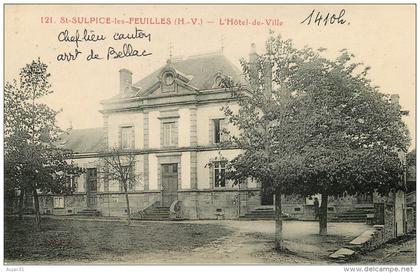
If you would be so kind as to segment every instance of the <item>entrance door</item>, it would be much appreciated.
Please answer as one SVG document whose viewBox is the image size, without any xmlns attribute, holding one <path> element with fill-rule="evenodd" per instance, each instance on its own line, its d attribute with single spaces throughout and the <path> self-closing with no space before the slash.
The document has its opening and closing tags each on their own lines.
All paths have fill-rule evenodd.
<svg viewBox="0 0 420 273">
<path fill-rule="evenodd" d="M 87 177 L 87 207 L 90 208 L 96 208 L 97 204 L 97 195 L 96 197 L 97 191 L 97 169 L 95 168 L 88 168 L 86 173 Z"/>
<path fill-rule="evenodd" d="M 161 165 L 162 173 L 162 206 L 166 207 L 170 207 L 170 206 L 173 202 L 173 201 L 177 200 L 178 180 L 178 166 L 175 162 L 175 164 L 163 164 Z"/>
<path fill-rule="evenodd" d="M 274 203 L 274 195 L 273 191 L 267 188 L 262 186 L 261 189 L 261 205 L 273 205 Z"/>
</svg>

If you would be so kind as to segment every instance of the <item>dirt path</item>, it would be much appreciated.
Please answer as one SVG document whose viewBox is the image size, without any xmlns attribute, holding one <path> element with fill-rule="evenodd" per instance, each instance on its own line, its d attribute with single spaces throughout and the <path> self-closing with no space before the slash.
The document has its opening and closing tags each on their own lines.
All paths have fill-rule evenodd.
<svg viewBox="0 0 420 273">
<path fill-rule="evenodd" d="M 326 257 L 329 252 L 336 250 L 336 236 L 332 235 L 331 238 L 323 238 L 326 245 L 333 243 L 329 248 L 324 245 L 318 243 L 319 237 L 315 234 L 307 234 L 303 236 L 296 230 L 295 223 L 289 223 L 285 224 L 285 245 L 290 249 L 295 249 L 305 250 L 299 254 L 280 254 L 273 250 L 273 235 L 274 221 L 257 221 L 253 222 L 235 221 L 220 221 L 218 223 L 233 231 L 231 235 L 217 239 L 209 244 L 196 248 L 188 252 L 183 251 L 179 252 L 174 251 L 161 253 L 145 253 L 120 256 L 121 257 L 108 257 L 98 263 L 104 262 L 109 263 L 112 259 L 112 263 L 137 264 L 153 264 L 157 263 L 172 264 L 325 264 L 329 262 Z M 299 226 L 303 226 L 307 229 L 313 223 L 308 223 L 298 222 Z M 216 223 L 213 221 L 194 221 L 194 223 Z M 354 238 L 352 232 L 349 238 Z M 319 250 L 325 248 L 323 252 Z M 331 232 L 334 233 L 334 227 Z"/>
<path fill-rule="evenodd" d="M 283 226 L 283 237 L 286 248 L 295 253 L 278 253 L 273 249 L 274 233 L 275 225 L 274 221 L 243 221 L 227 220 L 221 221 L 209 220 L 173 222 L 150 222 L 144 221 L 134 222 L 129 229 L 118 223 L 125 221 L 113 219 L 96 219 L 92 222 L 87 219 L 75 219 L 67 223 L 70 227 L 62 227 L 50 226 L 51 231 L 74 229 L 75 234 L 83 242 L 81 251 L 97 254 L 83 258 L 71 258 L 81 255 L 73 255 L 73 251 L 78 251 L 79 243 L 68 249 L 64 263 L 109 264 L 292 264 L 324 264 L 332 262 L 327 258 L 330 254 L 366 230 L 369 226 L 359 223 L 328 223 L 328 236 L 318 236 L 318 223 L 314 222 L 294 221 L 284 221 Z M 50 259 L 37 262 L 43 264 L 56 264 L 57 260 Z M 50 223 L 60 225 L 60 221 L 55 220 Z M 62 239 L 58 233 L 57 238 Z"/>
<path fill-rule="evenodd" d="M 188 252 L 183 251 L 179 252 L 174 251 L 161 253 L 146 253 L 134 254 L 117 257 L 108 257 L 103 260 L 94 262 L 97 263 L 107 263 L 138 264 L 162 264 L 160 263 L 169 264 L 212 264 L 219 263 L 223 264 L 230 263 L 244 263 L 249 264 L 262 263 L 266 262 L 262 257 L 258 257 L 255 253 L 260 250 L 269 248 L 267 244 L 261 240 L 250 241 L 243 231 L 228 226 L 226 226 L 234 232 L 229 236 L 220 238 L 206 245 L 194 249 Z"/>
</svg>

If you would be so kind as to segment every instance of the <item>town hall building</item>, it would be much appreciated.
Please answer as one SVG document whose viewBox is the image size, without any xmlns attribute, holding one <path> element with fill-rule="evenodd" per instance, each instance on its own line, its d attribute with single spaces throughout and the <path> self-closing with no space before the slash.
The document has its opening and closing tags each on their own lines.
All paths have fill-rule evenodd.
<svg viewBox="0 0 420 273">
<path fill-rule="evenodd" d="M 166 218 L 176 208 L 177 216 L 186 219 L 233 219 L 251 214 L 255 210 L 273 207 L 273 200 L 269 194 L 262 194 L 258 183 L 250 181 L 246 184 L 236 185 L 225 178 L 225 164 L 241 152 L 234 147 L 221 149 L 219 144 L 223 141 L 223 133 L 224 129 L 235 135 L 235 129 L 228 123 L 221 108 L 226 105 L 235 110 L 236 103 L 231 93 L 232 89 L 224 86 L 223 79 L 227 77 L 234 82 L 246 86 L 242 72 L 229 61 L 220 51 L 219 53 L 192 56 L 185 59 L 170 59 L 159 69 L 137 82 L 133 82 L 133 73 L 126 69 L 119 70 L 120 88 L 113 97 L 102 101 L 103 126 L 96 128 L 76 130 L 72 129 L 62 136 L 58 145 L 72 150 L 74 154 L 73 160 L 86 171 L 73 181 L 77 189 L 72 195 L 62 196 L 54 196 L 51 202 L 44 201 L 44 213 L 61 214 L 75 214 L 88 210 L 97 212 L 105 216 L 124 216 L 127 212 L 124 191 L 118 181 L 110 181 L 102 175 L 101 158 L 102 152 L 113 147 L 135 155 L 135 166 L 132 171 L 137 179 L 129 188 L 129 196 L 131 213 L 141 218 L 156 214 Z M 289 197 L 284 199 L 283 211 L 293 217 L 300 219 L 314 219 L 313 201 L 307 198 Z M 329 213 L 336 213 L 349 209 L 353 204 L 364 203 L 350 196 L 344 196 L 330 200 Z"/>
</svg>

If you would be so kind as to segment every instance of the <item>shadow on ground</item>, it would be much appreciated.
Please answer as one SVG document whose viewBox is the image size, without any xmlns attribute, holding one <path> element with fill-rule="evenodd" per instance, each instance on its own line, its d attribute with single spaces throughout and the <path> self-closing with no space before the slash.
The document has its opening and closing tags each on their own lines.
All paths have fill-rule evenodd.
<svg viewBox="0 0 420 273">
<path fill-rule="evenodd" d="M 370 227 L 359 223 L 329 223 L 329 236 L 318 236 L 318 222 L 287 221 L 283 224 L 285 246 L 292 252 L 288 253 L 278 253 L 273 249 L 274 233 L 274 221 L 216 221 L 152 222 L 138 221 L 127 227 L 124 220 L 98 219 L 43 218 L 43 229 L 39 232 L 33 232 L 34 222 L 30 217 L 20 221 L 15 217 L 7 217 L 5 223 L 5 259 L 7 264 L 18 263 L 49 264 L 81 264 L 85 263 L 102 264 L 216 264 L 322 264 L 329 263 L 328 255 Z"/>
</svg>

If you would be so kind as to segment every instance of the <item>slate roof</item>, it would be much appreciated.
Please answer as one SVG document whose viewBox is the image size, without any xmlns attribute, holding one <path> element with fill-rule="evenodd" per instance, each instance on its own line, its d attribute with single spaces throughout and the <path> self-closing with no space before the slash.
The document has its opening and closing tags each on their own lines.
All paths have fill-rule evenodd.
<svg viewBox="0 0 420 273">
<path fill-rule="evenodd" d="M 66 132 L 61 135 L 57 143 L 61 147 L 71 149 L 75 153 L 90 153 L 99 152 L 104 149 L 103 143 L 104 139 L 104 135 L 103 128 L 89 128 L 87 129 L 73 129 Z"/>
<path fill-rule="evenodd" d="M 233 64 L 221 53 L 215 53 L 213 54 L 209 54 L 192 56 L 181 60 L 172 60 L 169 65 L 186 76 L 191 79 L 188 84 L 199 89 L 200 90 L 211 89 L 214 82 L 214 77 L 220 71 L 223 75 L 230 76 L 235 83 L 245 84 L 245 81 L 242 75 L 242 71 L 240 70 Z M 146 90 L 159 80 L 158 78 L 163 68 L 169 64 L 166 64 L 141 80 L 132 85 L 142 90 Z"/>
</svg>

